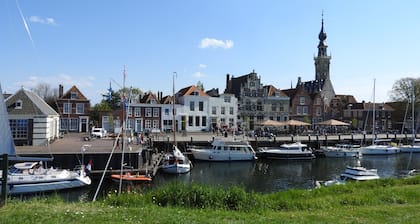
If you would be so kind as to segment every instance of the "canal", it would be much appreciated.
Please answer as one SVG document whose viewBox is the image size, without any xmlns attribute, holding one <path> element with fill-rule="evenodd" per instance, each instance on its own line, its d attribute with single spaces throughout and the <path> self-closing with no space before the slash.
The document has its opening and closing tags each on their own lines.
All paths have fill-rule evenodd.
<svg viewBox="0 0 420 224">
<path fill-rule="evenodd" d="M 412 168 L 420 169 L 420 154 L 401 153 L 401 154 L 382 156 L 366 156 L 359 158 L 318 158 L 311 161 L 264 160 L 260 160 L 253 162 L 205 162 L 193 161 L 194 166 L 190 173 L 179 175 L 171 175 L 158 173 L 151 184 L 147 185 L 127 186 L 132 188 L 136 187 L 148 189 L 164 185 L 172 181 L 176 181 L 180 183 L 195 183 L 213 186 L 227 187 L 237 185 L 244 187 L 248 191 L 267 193 L 281 191 L 293 188 L 302 189 L 313 189 L 315 180 L 327 180 L 337 178 L 344 170 L 346 166 L 351 166 L 360 165 L 366 168 L 373 168 L 378 169 L 378 173 L 381 178 L 399 177 L 403 173 Z M 93 183 L 90 187 L 63 192 L 59 193 L 64 199 L 69 201 L 92 200 L 93 196 L 96 192 L 100 177 L 94 177 Z M 106 179 L 98 195 L 98 199 L 111 192 L 117 192 L 119 184 Z"/>
</svg>

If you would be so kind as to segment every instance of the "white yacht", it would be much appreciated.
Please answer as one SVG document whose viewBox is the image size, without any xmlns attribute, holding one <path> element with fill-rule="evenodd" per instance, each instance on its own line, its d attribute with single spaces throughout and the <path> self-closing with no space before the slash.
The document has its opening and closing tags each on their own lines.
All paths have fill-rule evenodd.
<svg viewBox="0 0 420 224">
<path fill-rule="evenodd" d="M 277 159 L 298 160 L 309 160 L 315 158 L 313 154 L 311 149 L 305 144 L 303 144 L 300 142 L 294 142 L 296 143 L 287 144 L 283 144 L 279 146 L 281 147 L 263 147 L 259 148 L 258 154 L 258 157 L 270 159 Z"/>
<path fill-rule="evenodd" d="M 401 145 L 400 147 L 400 151 L 404 153 L 409 153 L 411 152 L 416 153 L 420 153 L 420 139 L 416 138 L 412 141 L 414 142 L 410 145 Z"/>
<path fill-rule="evenodd" d="M 48 168 L 44 168 L 41 162 L 21 162 L 13 165 L 8 171 L 7 177 L 8 193 L 13 194 L 22 194 L 61 190 L 85 186 L 91 184 L 91 179 L 86 174 L 82 166 L 78 171 L 72 171 L 64 169 L 57 169 L 52 167 Z M 0 175 L 2 175 L 1 170 Z"/>
<path fill-rule="evenodd" d="M 190 147 L 189 149 L 192 153 L 195 159 L 199 160 L 212 161 L 245 161 L 254 160 L 257 158 L 254 150 L 248 142 L 244 141 L 231 141 L 224 139 L 216 139 L 211 143 L 211 147 Z"/>
<path fill-rule="evenodd" d="M 326 158 L 327 157 L 359 157 L 360 155 L 360 145 L 346 144 L 336 144 L 335 146 L 331 146 L 323 147 L 323 152 Z"/>
<path fill-rule="evenodd" d="M 360 151 L 362 155 L 385 155 L 396 154 L 400 152 L 400 148 L 395 146 L 391 141 L 390 139 L 382 139 L 380 140 L 376 140 L 374 143 L 374 144 L 367 146 L 363 147 L 362 146 Z"/>
<path fill-rule="evenodd" d="M 365 181 L 378 179 L 380 178 L 377 172 L 377 169 L 367 169 L 363 167 L 359 166 L 353 166 L 355 167 L 347 166 L 344 172 L 341 174 L 339 179 L 332 180 L 326 181 L 317 181 L 316 184 L 317 187 L 324 186 L 328 186 L 344 184 L 349 181 Z"/>
</svg>

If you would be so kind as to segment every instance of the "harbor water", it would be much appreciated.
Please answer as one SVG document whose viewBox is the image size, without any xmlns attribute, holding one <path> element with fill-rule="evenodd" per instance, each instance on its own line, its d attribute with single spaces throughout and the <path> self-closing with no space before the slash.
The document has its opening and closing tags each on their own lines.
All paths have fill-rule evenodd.
<svg viewBox="0 0 420 224">
<path fill-rule="evenodd" d="M 266 160 L 259 160 L 251 162 L 207 162 L 193 161 L 194 166 L 190 173 L 178 175 L 173 175 L 158 173 L 151 184 L 145 185 L 133 185 L 127 186 L 131 189 L 138 187 L 145 190 L 164 185 L 172 181 L 176 181 L 180 183 L 195 183 L 219 187 L 242 186 L 248 191 L 267 193 L 287 190 L 292 188 L 299 189 L 309 189 L 313 188 L 316 180 L 328 180 L 336 178 L 345 170 L 346 166 L 353 166 L 360 165 L 369 169 L 377 169 L 378 173 L 381 178 L 398 178 L 409 170 L 414 169 L 420 169 L 420 154 L 400 153 L 400 154 L 384 156 L 366 156 L 359 158 L 319 158 L 308 161 Z M 97 189 L 99 181 L 99 177 L 95 177 L 91 186 L 85 188 L 59 193 L 63 198 L 70 201 L 91 200 Z M 106 178 L 97 198 L 100 198 L 109 193 L 118 191 L 118 184 Z"/>
</svg>

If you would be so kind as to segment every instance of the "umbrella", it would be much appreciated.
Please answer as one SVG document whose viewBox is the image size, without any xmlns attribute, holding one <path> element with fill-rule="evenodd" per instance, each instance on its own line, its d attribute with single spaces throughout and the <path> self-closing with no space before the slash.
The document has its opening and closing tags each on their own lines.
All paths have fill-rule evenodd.
<svg viewBox="0 0 420 224">
<path fill-rule="evenodd" d="M 280 125 L 287 126 L 310 126 L 311 124 L 297 120 L 292 120 L 294 119 L 290 120 L 281 122 L 278 122 L 282 124 Z"/>
<path fill-rule="evenodd" d="M 284 124 L 282 124 L 282 122 L 271 120 L 266 120 L 260 123 L 261 126 L 274 126 L 272 127 L 280 126 L 284 126 Z"/>
<path fill-rule="evenodd" d="M 337 120 L 333 119 L 329 119 L 331 120 L 327 120 L 322 122 L 316 123 L 319 125 L 323 125 L 338 126 L 349 126 L 350 124 Z"/>
</svg>

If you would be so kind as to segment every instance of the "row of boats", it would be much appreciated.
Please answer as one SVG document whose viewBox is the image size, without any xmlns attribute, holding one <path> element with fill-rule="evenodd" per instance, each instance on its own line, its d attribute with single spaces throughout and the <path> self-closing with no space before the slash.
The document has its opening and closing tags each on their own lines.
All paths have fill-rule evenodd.
<svg viewBox="0 0 420 224">
<path fill-rule="evenodd" d="M 313 150 L 307 145 L 300 142 L 287 143 L 272 147 L 260 147 L 255 151 L 251 145 L 246 141 L 231 141 L 224 139 L 216 139 L 212 142 L 210 147 L 202 147 L 192 146 L 186 149 L 191 152 L 194 158 L 198 160 L 213 161 L 228 161 L 253 160 L 257 158 L 268 159 L 306 160 L 315 158 Z M 396 146 L 392 144 L 390 140 L 378 140 L 373 144 L 362 148 L 360 145 L 346 144 L 339 144 L 332 146 L 321 147 L 322 153 L 327 157 L 358 157 L 364 155 L 383 155 L 394 154 L 402 152 L 420 152 L 420 140 L 416 140 L 413 145 L 406 145 Z"/>
</svg>

